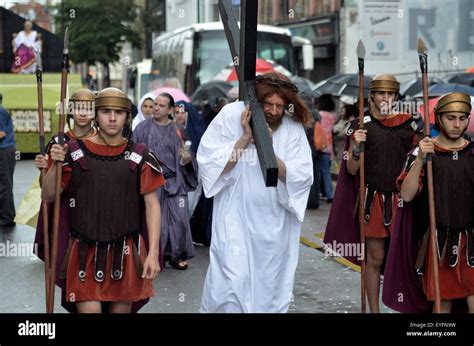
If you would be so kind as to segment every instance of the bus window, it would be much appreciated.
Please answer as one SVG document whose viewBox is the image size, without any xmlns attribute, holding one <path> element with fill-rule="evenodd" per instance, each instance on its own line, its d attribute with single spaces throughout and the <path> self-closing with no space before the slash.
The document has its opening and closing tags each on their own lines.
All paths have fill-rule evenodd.
<svg viewBox="0 0 474 346">
<path fill-rule="evenodd" d="M 224 68 L 233 62 L 231 56 L 228 46 L 224 31 L 220 30 L 218 31 L 212 31 L 200 32 L 196 34 L 197 44 L 198 49 L 195 53 L 196 69 L 197 72 L 196 77 L 198 85 L 208 82 Z"/>
<path fill-rule="evenodd" d="M 260 47 L 258 50 L 258 57 L 264 59 L 268 60 L 272 60 L 273 59 L 272 55 L 272 51 L 270 47 Z"/>
<path fill-rule="evenodd" d="M 287 36 L 276 35 L 271 33 L 267 33 L 259 32 L 257 38 L 257 56 L 264 59 L 271 60 L 280 65 L 281 65 L 294 74 L 293 61 L 293 52 L 291 42 L 291 37 Z"/>
<path fill-rule="evenodd" d="M 179 35 L 177 47 L 177 51 L 181 53 L 183 52 L 184 41 L 186 36 L 187 31 L 184 31 L 179 34 Z"/>
<path fill-rule="evenodd" d="M 198 86 L 211 80 L 229 65 L 239 61 L 234 61 L 229 50 L 224 30 L 211 28 L 207 29 L 201 24 L 196 32 L 194 26 L 171 37 L 167 35 L 158 39 L 157 46 L 160 48 L 156 50 L 154 41 L 153 68 L 161 71 L 160 79 L 177 78 L 183 86 L 186 86 L 188 93 L 192 93 Z M 257 34 L 257 57 L 272 61 L 283 66 L 287 70 L 295 73 L 294 59 L 291 36 L 285 33 L 282 28 L 280 33 L 261 30 Z M 192 34 L 194 48 L 192 56 L 192 64 L 183 65 L 183 47 L 186 36 L 190 38 Z"/>
</svg>

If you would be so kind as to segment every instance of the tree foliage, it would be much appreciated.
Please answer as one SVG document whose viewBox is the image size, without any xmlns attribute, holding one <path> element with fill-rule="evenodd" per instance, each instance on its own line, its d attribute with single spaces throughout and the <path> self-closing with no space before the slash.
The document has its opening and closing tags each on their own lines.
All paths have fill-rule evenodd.
<svg viewBox="0 0 474 346">
<path fill-rule="evenodd" d="M 63 0 L 62 3 L 56 6 L 57 14 L 55 18 L 56 22 L 60 27 L 63 33 L 66 26 L 69 26 L 70 39 L 69 40 L 69 49 L 71 59 L 77 63 L 85 62 L 90 65 L 100 62 L 106 66 L 110 63 L 114 63 L 120 61 L 120 53 L 123 43 L 130 42 L 133 47 L 140 48 L 142 43 L 140 32 L 137 28 L 135 22 L 137 18 L 138 10 L 131 0 Z"/>
</svg>

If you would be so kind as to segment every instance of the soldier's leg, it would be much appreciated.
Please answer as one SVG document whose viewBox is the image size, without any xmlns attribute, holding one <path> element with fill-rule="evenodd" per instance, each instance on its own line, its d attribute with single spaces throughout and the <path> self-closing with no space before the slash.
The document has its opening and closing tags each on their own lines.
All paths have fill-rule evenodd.
<svg viewBox="0 0 474 346">
<path fill-rule="evenodd" d="M 128 302 L 114 302 L 110 304 L 110 313 L 131 313 L 132 305 L 132 303 Z"/>
<path fill-rule="evenodd" d="M 441 308 L 440 312 L 443 313 L 450 313 L 452 308 L 453 302 L 452 300 L 441 300 Z M 433 308 L 433 313 L 434 311 L 434 306 Z"/>
<path fill-rule="evenodd" d="M 468 296 L 467 299 L 468 309 L 469 313 L 474 313 L 474 295 L 470 295 L 472 296 Z"/>
<path fill-rule="evenodd" d="M 366 282 L 367 296 L 370 312 L 375 313 L 379 313 L 379 302 L 380 280 L 380 275 L 385 253 L 385 240 L 382 238 L 366 238 L 367 257 L 366 260 Z"/>
<path fill-rule="evenodd" d="M 79 313 L 101 313 L 101 303 L 97 301 L 85 301 L 81 302 L 77 302 L 76 305 L 77 309 Z"/>
</svg>

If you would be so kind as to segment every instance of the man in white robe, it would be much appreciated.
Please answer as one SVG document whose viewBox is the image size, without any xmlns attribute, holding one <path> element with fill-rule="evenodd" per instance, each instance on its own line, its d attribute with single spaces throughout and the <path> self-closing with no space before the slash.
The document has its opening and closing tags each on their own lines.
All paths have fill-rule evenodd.
<svg viewBox="0 0 474 346">
<path fill-rule="evenodd" d="M 293 295 L 294 278 L 298 260 L 300 231 L 313 178 L 311 151 L 303 126 L 311 114 L 303 103 L 296 95 L 296 89 L 287 78 L 277 73 L 270 73 L 257 80 L 256 88 L 258 97 L 263 106 L 279 167 L 279 178 L 277 187 L 266 187 L 264 181 L 249 124 L 250 115 L 243 102 L 236 102 L 226 105 L 211 123 L 203 136 L 198 150 L 197 159 L 206 197 L 214 197 L 214 204 L 210 253 L 210 263 L 205 281 L 200 312 L 287 312 Z M 292 117 L 285 111 L 289 105 L 294 112 Z"/>
</svg>

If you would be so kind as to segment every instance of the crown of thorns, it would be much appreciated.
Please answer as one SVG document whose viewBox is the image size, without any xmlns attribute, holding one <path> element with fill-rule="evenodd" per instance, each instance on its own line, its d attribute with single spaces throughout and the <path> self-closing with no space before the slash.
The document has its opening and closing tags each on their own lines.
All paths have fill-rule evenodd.
<svg viewBox="0 0 474 346">
<path fill-rule="evenodd" d="M 286 88 L 294 92 L 294 93 L 298 93 L 298 89 L 296 85 L 294 83 L 270 76 L 261 75 L 257 75 L 259 76 L 256 76 L 255 81 L 257 83 L 263 83 L 273 85 L 280 87 Z"/>
</svg>

